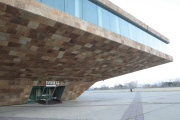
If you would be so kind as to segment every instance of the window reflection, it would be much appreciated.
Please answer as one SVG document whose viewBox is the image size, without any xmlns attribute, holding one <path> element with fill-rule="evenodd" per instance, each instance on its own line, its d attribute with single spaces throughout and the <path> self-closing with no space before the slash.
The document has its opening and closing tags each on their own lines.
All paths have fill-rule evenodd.
<svg viewBox="0 0 180 120">
<path fill-rule="evenodd" d="M 98 25 L 106 29 L 110 30 L 110 19 L 109 12 L 107 10 L 103 9 L 100 7 L 98 7 Z"/>
<path fill-rule="evenodd" d="M 45 4 L 60 10 L 63 11 L 64 11 L 64 0 L 41 0 L 41 2 Z M 68 0 L 68 1 L 69 1 L 70 0 Z"/>
<path fill-rule="evenodd" d="M 128 23 L 129 27 L 130 39 L 134 40 L 134 41 L 138 42 L 137 35 L 137 28 L 133 25 L 129 23 L 129 25 Z"/>
<path fill-rule="evenodd" d="M 136 32 L 137 32 L 137 40 L 140 42 L 138 43 L 144 44 L 143 40 L 142 31 L 142 30 L 138 28 Z"/>
<path fill-rule="evenodd" d="M 120 27 L 121 35 L 126 37 L 129 38 L 130 38 L 129 33 L 129 31 L 128 22 L 127 22 L 124 20 L 120 18 L 119 19 Z"/>
<path fill-rule="evenodd" d="M 111 13 L 110 14 L 110 30 L 118 34 L 120 34 L 120 30 L 119 27 L 120 29 L 119 21 L 117 16 Z"/>
<path fill-rule="evenodd" d="M 74 16 L 75 16 L 75 0 L 65 0 L 65 12 Z"/>
<path fill-rule="evenodd" d="M 75 0 L 75 16 L 82 19 L 83 14 L 82 16 L 83 11 L 82 13 L 83 9 L 82 4 L 82 0 Z M 69 0 L 67 0 L 67 1 L 68 1 Z M 71 9 L 71 8 L 70 7 L 70 9 Z"/>
<path fill-rule="evenodd" d="M 97 25 L 97 20 L 98 22 L 97 15 L 98 17 L 97 12 L 97 5 L 96 5 L 93 3 L 87 0 L 83 0 L 83 19 L 87 21 Z"/>
</svg>

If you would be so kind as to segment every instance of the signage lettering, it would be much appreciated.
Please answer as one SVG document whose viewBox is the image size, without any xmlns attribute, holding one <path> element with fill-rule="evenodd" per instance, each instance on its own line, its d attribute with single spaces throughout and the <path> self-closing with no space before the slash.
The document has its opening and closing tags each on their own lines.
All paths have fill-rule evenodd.
<svg viewBox="0 0 180 120">
<path fill-rule="evenodd" d="M 59 85 L 60 84 L 59 81 L 46 81 L 46 85 Z"/>
</svg>

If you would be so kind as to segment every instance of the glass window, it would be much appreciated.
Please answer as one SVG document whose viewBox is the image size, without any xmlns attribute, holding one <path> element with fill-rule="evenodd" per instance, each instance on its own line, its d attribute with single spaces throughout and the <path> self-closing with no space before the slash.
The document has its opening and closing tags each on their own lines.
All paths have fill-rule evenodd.
<svg viewBox="0 0 180 120">
<path fill-rule="evenodd" d="M 119 21 L 117 16 L 111 13 L 110 14 L 110 30 L 118 34 L 120 34 L 120 26 L 119 28 L 120 24 L 119 26 Z"/>
<path fill-rule="evenodd" d="M 106 10 L 100 7 L 98 7 L 98 25 L 106 29 L 110 30 L 110 19 L 109 12 Z"/>
<path fill-rule="evenodd" d="M 137 40 L 140 42 L 138 43 L 145 44 L 143 43 L 142 30 L 141 29 L 137 28 L 137 32 L 136 30 L 137 34 Z"/>
<path fill-rule="evenodd" d="M 77 18 L 82 18 L 82 0 L 65 0 L 65 12 L 74 16 L 79 17 Z"/>
<path fill-rule="evenodd" d="M 93 3 L 87 0 L 83 0 L 83 19 L 87 21 L 97 25 L 98 18 L 97 17 L 97 5 L 96 5 Z"/>
<path fill-rule="evenodd" d="M 163 50 L 162 45 L 160 40 L 157 41 L 159 46 L 158 45 L 158 50 L 162 52 L 163 52 Z"/>
<path fill-rule="evenodd" d="M 43 3 L 50 6 L 60 10 L 63 11 L 64 11 L 64 0 L 42 0 L 42 4 Z"/>
<path fill-rule="evenodd" d="M 153 36 L 152 36 L 153 48 L 157 50 L 158 50 L 158 42 L 157 42 L 155 37 Z"/>
<path fill-rule="evenodd" d="M 147 33 L 146 32 L 147 36 L 147 46 L 152 47 L 151 40 L 151 35 Z"/>
<path fill-rule="evenodd" d="M 149 46 L 152 48 L 154 48 L 153 44 L 153 40 L 152 35 L 148 34 L 149 40 Z"/>
<path fill-rule="evenodd" d="M 75 0 L 65 0 L 65 12 L 74 16 L 75 16 Z"/>
<path fill-rule="evenodd" d="M 143 31 L 142 30 L 143 42 L 144 40 L 144 45 L 148 46 L 148 40 L 147 33 Z"/>
<path fill-rule="evenodd" d="M 82 12 L 83 14 L 82 10 L 83 12 L 82 7 L 82 0 L 75 0 L 75 16 L 82 19 Z"/>
<path fill-rule="evenodd" d="M 165 43 L 161 41 L 163 44 L 163 52 L 167 54 L 167 47 Z"/>
<path fill-rule="evenodd" d="M 155 37 L 154 39 L 154 48 L 159 51 L 160 51 L 160 44 L 159 39 L 158 41 Z"/>
<path fill-rule="evenodd" d="M 170 54 L 171 51 L 169 51 L 169 44 L 166 44 L 166 54 Z"/>
<path fill-rule="evenodd" d="M 128 22 L 127 22 L 124 20 L 120 18 L 119 19 L 120 27 L 121 35 L 125 37 L 130 38 L 129 35 L 129 31 Z"/>
<path fill-rule="evenodd" d="M 137 37 L 137 27 L 136 27 L 133 25 L 129 23 L 128 25 L 129 27 L 130 39 L 135 41 L 138 42 Z"/>
<path fill-rule="evenodd" d="M 103 25 L 102 20 L 103 22 L 102 15 L 102 11 L 101 7 L 98 6 L 97 8 L 98 16 L 98 26 L 102 27 Z"/>
<path fill-rule="evenodd" d="M 160 40 L 159 41 L 156 37 L 155 40 L 155 44 L 154 44 L 156 49 L 160 51 L 161 51 Z"/>
</svg>

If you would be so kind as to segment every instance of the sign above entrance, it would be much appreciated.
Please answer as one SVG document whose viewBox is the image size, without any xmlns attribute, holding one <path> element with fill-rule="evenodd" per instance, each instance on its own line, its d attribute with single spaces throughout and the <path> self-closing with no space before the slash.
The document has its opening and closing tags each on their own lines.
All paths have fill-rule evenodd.
<svg viewBox="0 0 180 120">
<path fill-rule="evenodd" d="M 59 81 L 46 81 L 46 86 L 47 86 L 51 85 L 56 86 L 54 85 L 59 86 L 60 82 L 59 84 Z"/>
</svg>

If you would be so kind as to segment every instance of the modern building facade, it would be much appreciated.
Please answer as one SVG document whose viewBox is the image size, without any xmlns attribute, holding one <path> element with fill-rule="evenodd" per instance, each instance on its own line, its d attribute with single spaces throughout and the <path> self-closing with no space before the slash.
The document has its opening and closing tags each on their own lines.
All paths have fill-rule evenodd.
<svg viewBox="0 0 180 120">
<path fill-rule="evenodd" d="M 110 78 L 126 74 L 140 70 L 163 64 L 173 61 L 173 57 L 168 54 L 167 45 L 169 43 L 169 39 L 164 36 L 131 15 L 107 0 L 0 0 L 0 85 L 0 106 L 6 105 L 23 104 L 30 102 L 35 102 L 41 99 L 61 98 L 63 100 L 70 100 L 75 99 L 96 82 Z"/>
</svg>

